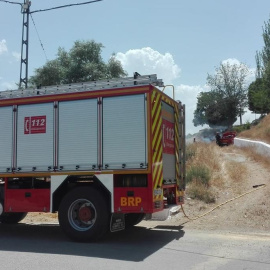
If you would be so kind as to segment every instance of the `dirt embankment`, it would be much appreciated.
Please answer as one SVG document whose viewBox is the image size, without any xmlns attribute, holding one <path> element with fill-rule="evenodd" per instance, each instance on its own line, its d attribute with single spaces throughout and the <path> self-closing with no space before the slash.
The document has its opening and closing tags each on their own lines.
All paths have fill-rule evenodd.
<svg viewBox="0 0 270 270">
<path fill-rule="evenodd" d="M 223 231 L 239 233 L 270 233 L 270 168 L 252 156 L 252 154 L 233 146 L 220 148 L 213 144 L 213 147 L 217 147 L 218 155 L 218 163 L 220 161 L 221 169 L 215 178 L 215 182 L 212 186 L 216 198 L 216 202 L 212 204 L 207 204 L 197 200 L 193 200 L 187 197 L 185 201 L 184 210 L 188 216 L 193 217 L 202 215 L 220 204 L 247 192 L 253 189 L 254 191 L 239 198 L 224 204 L 205 216 L 193 221 L 188 220 L 181 211 L 177 214 L 164 221 L 157 220 L 146 221 L 142 221 L 141 226 L 152 227 L 159 225 L 165 225 L 176 226 L 181 225 L 187 228 L 202 230 L 208 230 Z M 57 223 L 57 214 L 29 213 L 27 217 L 21 222 L 26 223 Z M 262 184 L 266 184 L 266 186 L 255 191 L 253 186 Z M 232 173 L 237 174 L 232 176 Z"/>
<path fill-rule="evenodd" d="M 245 138 L 255 140 L 259 140 L 264 142 L 270 144 L 270 114 L 269 114 L 263 118 L 256 126 L 252 126 L 249 130 L 246 130 L 240 133 L 239 135 L 241 138 Z"/>
<path fill-rule="evenodd" d="M 181 212 L 167 220 L 161 222 L 164 224 L 177 225 L 181 225 L 187 228 L 202 230 L 206 230 L 225 231 L 234 233 L 259 233 L 268 234 L 270 230 L 270 168 L 260 160 L 253 156 L 251 152 L 248 153 L 240 148 L 232 146 L 217 149 L 219 154 L 218 159 L 221 164 L 221 169 L 219 173 L 215 178 L 216 182 L 211 184 L 216 198 L 216 202 L 212 204 L 207 204 L 197 200 L 193 200 L 187 197 L 185 202 L 184 209 L 186 213 L 190 218 L 200 216 L 223 203 L 239 196 L 252 190 L 253 191 L 237 199 L 231 201 L 217 208 L 208 214 L 198 219 L 190 221 Z M 160 221 L 149 222 L 144 220 L 146 226 L 156 226 Z M 252 186 L 267 184 L 256 191 Z"/>
</svg>

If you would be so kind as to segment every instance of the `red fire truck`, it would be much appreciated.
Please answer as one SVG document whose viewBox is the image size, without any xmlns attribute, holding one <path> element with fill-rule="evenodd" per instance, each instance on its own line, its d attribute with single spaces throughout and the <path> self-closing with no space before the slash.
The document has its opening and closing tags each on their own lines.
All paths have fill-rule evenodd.
<svg viewBox="0 0 270 270">
<path fill-rule="evenodd" d="M 0 222 L 9 224 L 21 221 L 28 212 L 58 212 L 59 226 L 72 239 L 78 241 L 90 241 L 100 238 L 109 230 L 113 232 L 138 224 L 145 216 L 163 210 L 166 204 L 183 204 L 185 184 L 185 136 L 184 105 L 165 94 L 163 82 L 154 75 L 146 75 L 133 77 L 56 86 L 45 87 L 40 89 L 31 89 L 7 91 L 0 92 L 0 218 Z"/>
</svg>

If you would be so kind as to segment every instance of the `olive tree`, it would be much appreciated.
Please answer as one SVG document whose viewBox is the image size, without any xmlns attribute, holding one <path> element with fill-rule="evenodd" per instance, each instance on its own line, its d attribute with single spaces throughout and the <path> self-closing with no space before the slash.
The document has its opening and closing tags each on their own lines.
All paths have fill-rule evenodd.
<svg viewBox="0 0 270 270">
<path fill-rule="evenodd" d="M 101 56 L 103 45 L 92 40 L 93 41 L 75 41 L 73 47 L 68 51 L 60 47 L 58 51 L 56 59 L 49 61 L 43 66 L 35 70 L 35 74 L 29 80 L 32 85 L 37 86 L 41 85 L 44 86 L 51 85 L 72 83 L 114 78 L 127 76 L 127 74 L 122 67 L 121 62 L 116 59 L 114 53 L 106 64 Z"/>
</svg>

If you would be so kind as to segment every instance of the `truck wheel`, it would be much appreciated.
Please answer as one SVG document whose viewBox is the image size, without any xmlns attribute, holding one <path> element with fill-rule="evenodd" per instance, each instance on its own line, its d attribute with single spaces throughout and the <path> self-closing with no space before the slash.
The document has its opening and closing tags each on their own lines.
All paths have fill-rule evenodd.
<svg viewBox="0 0 270 270">
<path fill-rule="evenodd" d="M 83 242 L 96 240 L 102 237 L 106 233 L 109 228 L 109 218 L 110 214 L 108 205 L 104 196 L 99 192 L 95 189 L 90 187 L 78 187 L 69 192 L 63 199 L 60 205 L 58 217 L 60 225 L 62 229 L 72 240 L 77 241 Z"/>
<path fill-rule="evenodd" d="M 0 223 L 5 224 L 15 224 L 19 222 L 25 218 L 27 214 L 27 212 L 20 212 L 4 213 L 4 206 L 2 200 L 0 203 Z"/>
<path fill-rule="evenodd" d="M 144 219 L 145 215 L 144 213 L 128 213 L 130 214 L 125 214 L 125 226 L 126 228 L 130 228 L 136 225 L 142 221 Z"/>
</svg>

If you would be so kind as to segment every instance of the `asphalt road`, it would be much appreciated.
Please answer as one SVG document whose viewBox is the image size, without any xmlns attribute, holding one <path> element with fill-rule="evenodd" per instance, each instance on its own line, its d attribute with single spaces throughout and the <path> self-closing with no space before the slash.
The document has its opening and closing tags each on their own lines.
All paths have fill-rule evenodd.
<svg viewBox="0 0 270 270">
<path fill-rule="evenodd" d="M 20 224 L 7 226 L 0 224 L 0 255 L 1 269 L 8 270 L 25 269 L 29 270 L 36 269 L 56 270 L 61 269 L 126 269 L 171 269 L 228 269 L 232 270 L 247 269 L 270 269 L 270 235 L 242 235 L 195 231 L 179 226 L 157 226 L 151 229 L 139 226 L 129 230 L 110 234 L 102 241 L 94 243 L 77 243 L 69 241 L 64 235 L 58 225 L 34 225 Z"/>
</svg>

